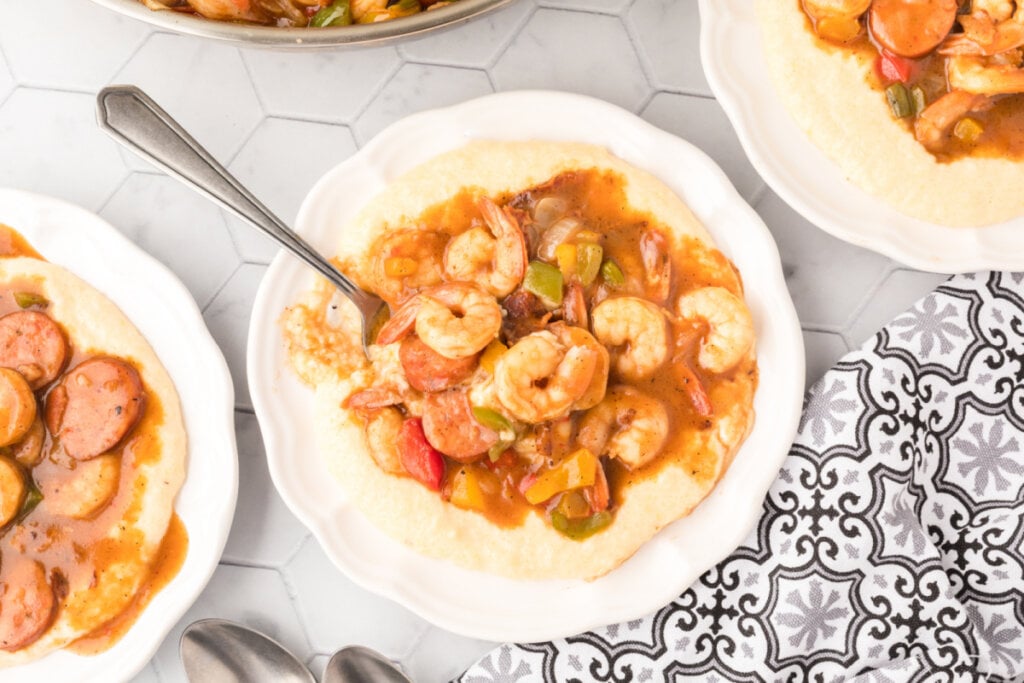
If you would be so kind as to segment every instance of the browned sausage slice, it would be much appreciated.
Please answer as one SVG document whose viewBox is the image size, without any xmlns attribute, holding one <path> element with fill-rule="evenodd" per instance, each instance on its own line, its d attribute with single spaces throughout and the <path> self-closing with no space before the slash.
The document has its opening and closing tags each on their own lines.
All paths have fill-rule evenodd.
<svg viewBox="0 0 1024 683">
<path fill-rule="evenodd" d="M 439 354 L 428 346 L 417 337 L 405 337 L 399 349 L 399 358 L 409 384 L 418 391 L 427 392 L 442 391 L 458 384 L 472 375 L 477 365 L 477 355 L 459 359 L 449 359 Z"/>
<path fill-rule="evenodd" d="M 38 561 L 22 561 L 9 572 L 2 583 L 0 595 L 0 650 L 13 651 L 23 648 L 38 639 L 51 624 L 56 614 L 57 603 L 53 590 L 47 581 L 44 568 Z"/>
<path fill-rule="evenodd" d="M 900 56 L 912 58 L 921 56 L 934 49 L 946 38 L 953 26 L 958 10 L 957 0 L 874 0 L 869 13 L 868 23 L 873 38 L 886 49 Z"/>
<path fill-rule="evenodd" d="M 140 377 L 132 366 L 121 360 L 108 357 L 98 357 L 83 362 L 68 373 L 47 397 L 45 413 L 47 428 L 59 441 L 68 455 L 79 460 L 86 460 L 111 450 L 134 425 L 141 415 L 144 403 L 144 391 Z"/>
<path fill-rule="evenodd" d="M 0 318 L 0 367 L 12 368 L 23 375 L 33 390 L 37 390 L 53 381 L 61 372 L 67 356 L 67 344 L 60 328 L 52 319 L 45 314 L 37 311 L 16 311 Z"/>
</svg>

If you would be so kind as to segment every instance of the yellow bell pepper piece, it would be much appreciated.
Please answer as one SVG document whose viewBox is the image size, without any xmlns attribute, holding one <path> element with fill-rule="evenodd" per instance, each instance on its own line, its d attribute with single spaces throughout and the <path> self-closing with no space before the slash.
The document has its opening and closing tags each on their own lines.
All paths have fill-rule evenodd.
<svg viewBox="0 0 1024 683">
<path fill-rule="evenodd" d="M 493 339 L 485 349 L 480 359 L 480 365 L 482 369 L 491 374 L 493 374 L 498 360 L 509 348 L 499 340 Z"/>
<path fill-rule="evenodd" d="M 401 257 L 392 257 L 385 260 L 384 265 L 385 275 L 388 277 L 403 277 L 414 274 L 417 269 L 417 262 L 411 258 Z"/>
<path fill-rule="evenodd" d="M 480 485 L 479 474 L 471 468 L 461 467 L 453 477 L 450 502 L 459 507 L 465 509 L 481 511 L 485 508 L 485 498 Z"/>
<path fill-rule="evenodd" d="M 970 144 L 975 143 L 984 131 L 983 127 L 977 120 L 970 117 L 966 117 L 957 122 L 953 130 L 954 136 L 965 143 Z"/>
<path fill-rule="evenodd" d="M 538 476 L 536 480 L 525 492 L 525 497 L 530 504 L 535 505 L 543 502 L 564 491 L 590 486 L 594 484 L 596 478 L 597 458 L 592 452 L 585 448 L 580 448 L 565 458 L 554 467 Z"/>
<path fill-rule="evenodd" d="M 558 266 L 565 280 L 569 279 L 576 273 L 577 257 L 577 248 L 575 244 L 568 243 L 564 243 L 557 246 L 555 250 L 555 255 Z"/>
</svg>

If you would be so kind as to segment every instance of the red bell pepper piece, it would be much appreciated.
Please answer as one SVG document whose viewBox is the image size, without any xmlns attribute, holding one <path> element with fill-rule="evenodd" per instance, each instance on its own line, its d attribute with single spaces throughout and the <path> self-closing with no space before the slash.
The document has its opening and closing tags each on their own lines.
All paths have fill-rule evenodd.
<svg viewBox="0 0 1024 683">
<path fill-rule="evenodd" d="M 425 436 L 420 418 L 409 418 L 404 421 L 398 435 L 398 448 L 402 464 L 411 476 L 432 490 L 439 491 L 443 480 L 445 469 L 445 463 L 442 453 L 430 445 Z"/>
<path fill-rule="evenodd" d="M 887 83 L 897 82 L 904 83 L 908 83 L 917 71 L 917 65 L 915 61 L 894 54 L 886 50 L 882 49 L 879 54 L 876 64 L 876 68 L 881 78 Z"/>
</svg>

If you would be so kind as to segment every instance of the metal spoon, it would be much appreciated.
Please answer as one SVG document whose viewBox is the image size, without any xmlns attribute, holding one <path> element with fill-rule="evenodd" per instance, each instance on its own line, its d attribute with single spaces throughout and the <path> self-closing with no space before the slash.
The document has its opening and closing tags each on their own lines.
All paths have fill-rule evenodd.
<svg viewBox="0 0 1024 683">
<path fill-rule="evenodd" d="M 261 203 L 170 116 L 140 89 L 134 86 L 117 85 L 104 88 L 97 94 L 97 116 L 100 127 L 116 140 L 142 157 L 216 202 L 267 235 L 329 280 L 357 306 L 362 318 L 362 340 L 365 353 L 380 327 L 387 319 L 388 307 L 381 299 L 362 290 L 288 227 Z"/>
<path fill-rule="evenodd" d="M 348 646 L 336 652 L 329 661 L 324 672 L 323 683 L 412 683 L 410 679 L 389 660 L 379 653 L 366 647 L 356 646 Z"/>
<path fill-rule="evenodd" d="M 181 637 L 179 645 L 180 655 L 189 683 L 242 683 L 246 681 L 273 681 L 277 683 L 316 683 L 314 677 L 304 665 L 280 644 L 263 634 L 236 623 L 220 619 L 204 619 L 193 623 L 186 628 Z"/>
</svg>

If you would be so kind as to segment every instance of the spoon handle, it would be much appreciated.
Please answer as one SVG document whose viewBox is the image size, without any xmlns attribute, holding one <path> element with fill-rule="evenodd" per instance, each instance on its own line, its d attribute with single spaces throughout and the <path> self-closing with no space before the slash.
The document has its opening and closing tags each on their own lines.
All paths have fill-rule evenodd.
<svg viewBox="0 0 1024 683">
<path fill-rule="evenodd" d="M 97 96 L 97 115 L 100 127 L 134 152 L 215 201 L 276 241 L 333 283 L 361 309 L 375 307 L 366 294 L 288 227 L 258 200 L 167 113 L 139 88 L 125 84 L 105 87 Z"/>
</svg>

